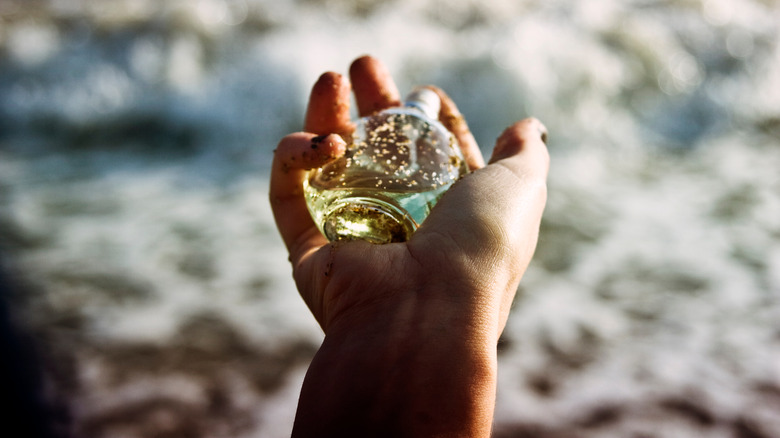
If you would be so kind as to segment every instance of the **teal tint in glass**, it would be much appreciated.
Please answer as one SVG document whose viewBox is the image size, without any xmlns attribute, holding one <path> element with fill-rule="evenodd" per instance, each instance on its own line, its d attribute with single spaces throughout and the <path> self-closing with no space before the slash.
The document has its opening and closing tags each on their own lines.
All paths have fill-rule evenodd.
<svg viewBox="0 0 780 438">
<path fill-rule="evenodd" d="M 444 192 L 468 170 L 457 140 L 438 120 L 440 101 L 437 93 L 425 88 L 418 88 L 409 95 L 402 106 L 388 109 L 358 120 L 344 156 L 318 169 L 312 170 L 304 184 L 305 197 L 310 211 L 317 226 L 329 240 L 360 239 L 375 243 L 386 243 L 406 241 L 425 219 Z"/>
</svg>

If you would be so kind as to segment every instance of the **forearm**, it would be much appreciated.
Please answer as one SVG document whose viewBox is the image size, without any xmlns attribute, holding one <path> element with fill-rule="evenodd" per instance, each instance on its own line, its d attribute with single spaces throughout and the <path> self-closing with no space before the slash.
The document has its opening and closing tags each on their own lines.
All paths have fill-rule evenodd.
<svg viewBox="0 0 780 438">
<path fill-rule="evenodd" d="M 294 437 L 321 436 L 388 436 L 421 437 L 454 436 L 472 437 L 489 436 L 492 422 L 496 383 L 496 348 L 494 339 L 463 332 L 462 336 L 452 336 L 452 331 L 460 328 L 442 326 L 441 331 L 425 329 L 422 334 L 405 326 L 408 330 L 387 327 L 360 333 L 349 332 L 329 334 L 311 365 L 304 382 L 293 432 Z"/>
</svg>

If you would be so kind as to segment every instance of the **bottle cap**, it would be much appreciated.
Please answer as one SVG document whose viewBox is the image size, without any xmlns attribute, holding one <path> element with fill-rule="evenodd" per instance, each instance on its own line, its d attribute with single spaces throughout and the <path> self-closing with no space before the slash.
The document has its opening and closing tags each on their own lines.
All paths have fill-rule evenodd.
<svg viewBox="0 0 780 438">
<path fill-rule="evenodd" d="M 441 105 L 441 101 L 437 93 L 427 88 L 422 87 L 418 87 L 408 94 L 404 102 L 404 106 L 416 108 L 432 119 L 437 120 Z"/>
</svg>

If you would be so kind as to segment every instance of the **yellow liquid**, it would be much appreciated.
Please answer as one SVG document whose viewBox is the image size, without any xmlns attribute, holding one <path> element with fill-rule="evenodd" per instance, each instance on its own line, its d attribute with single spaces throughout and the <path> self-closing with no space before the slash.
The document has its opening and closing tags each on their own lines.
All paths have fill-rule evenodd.
<svg viewBox="0 0 780 438">
<path fill-rule="evenodd" d="M 395 108 L 361 119 L 357 123 L 345 155 L 311 172 L 304 188 L 307 205 L 317 226 L 329 240 L 364 240 L 374 243 L 406 242 L 424 220 L 442 195 L 458 179 L 468 171 L 456 139 L 441 123 L 412 108 Z"/>
<path fill-rule="evenodd" d="M 318 227 L 329 240 L 360 239 L 375 243 L 386 243 L 406 241 L 423 221 L 446 190 L 450 188 L 452 182 L 422 191 L 392 191 L 377 189 L 321 189 L 307 181 L 304 185 L 304 191 L 308 206 L 314 220 Z"/>
</svg>

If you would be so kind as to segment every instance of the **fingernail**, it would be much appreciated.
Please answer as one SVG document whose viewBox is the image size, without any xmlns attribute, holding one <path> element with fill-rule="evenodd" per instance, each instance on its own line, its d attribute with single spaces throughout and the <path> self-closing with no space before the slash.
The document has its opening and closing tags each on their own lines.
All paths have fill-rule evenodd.
<svg viewBox="0 0 780 438">
<path fill-rule="evenodd" d="M 311 140 L 311 148 L 313 149 L 317 149 L 320 143 L 326 139 L 329 135 L 318 135 L 320 136 L 313 137 Z"/>
<path fill-rule="evenodd" d="M 547 140 L 548 132 L 547 128 L 542 122 L 537 119 L 533 119 L 535 120 L 537 129 L 540 135 L 542 141 L 545 145 L 547 144 Z"/>
</svg>

